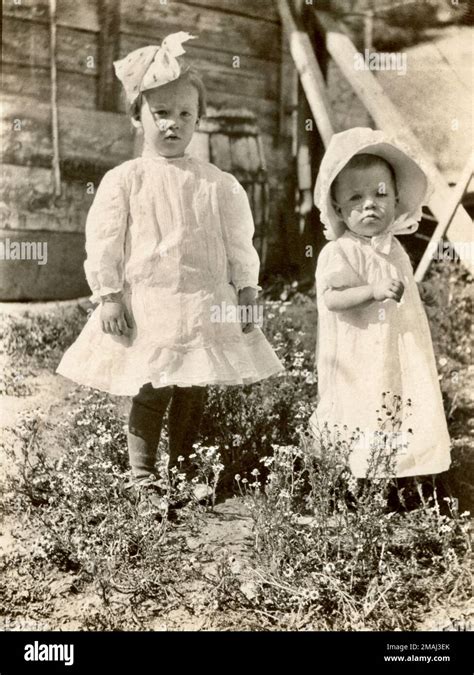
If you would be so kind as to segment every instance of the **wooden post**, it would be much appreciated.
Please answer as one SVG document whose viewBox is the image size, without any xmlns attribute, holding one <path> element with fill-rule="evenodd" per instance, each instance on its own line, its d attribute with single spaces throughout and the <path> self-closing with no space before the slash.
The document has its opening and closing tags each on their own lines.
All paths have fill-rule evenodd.
<svg viewBox="0 0 474 675">
<path fill-rule="evenodd" d="M 119 88 L 114 72 L 113 61 L 119 58 L 120 34 L 120 0 L 101 0 L 98 4 L 100 33 L 99 31 L 98 57 L 99 61 L 98 66 L 97 91 L 97 108 L 101 110 L 115 112 L 117 111 L 118 94 Z"/>
<path fill-rule="evenodd" d="M 431 156 L 427 153 L 411 130 L 408 124 L 385 93 L 382 87 L 371 71 L 355 69 L 356 60 L 360 56 L 352 42 L 342 29 L 327 12 L 316 11 L 317 17 L 326 34 L 326 43 L 328 51 L 376 123 L 377 127 L 398 138 L 409 146 L 423 165 L 433 189 L 428 205 L 439 222 L 445 222 L 450 208 L 452 191 L 444 177 L 436 166 Z M 470 240 L 473 222 L 463 207 L 459 206 L 451 221 L 447 235 L 456 250 L 456 244 Z M 474 271 L 473 261 L 464 256 L 464 247 L 459 246 L 458 253 L 470 271 Z"/>
<path fill-rule="evenodd" d="M 373 24 L 374 14 L 371 9 L 364 14 L 364 49 L 368 51 L 369 53 L 372 52 L 373 46 Z"/>
<path fill-rule="evenodd" d="M 287 138 L 292 135 L 292 126 L 291 119 L 293 100 L 294 81 L 299 79 L 292 59 L 288 51 L 288 43 L 286 33 L 282 25 L 281 36 L 281 61 L 280 65 L 279 102 L 279 133 L 278 135 L 280 139 Z M 276 137 L 275 142 L 279 141 Z"/>
<path fill-rule="evenodd" d="M 287 0 L 278 0 L 278 6 L 282 23 L 289 38 L 290 50 L 301 80 L 304 91 L 322 139 L 326 148 L 334 132 L 331 120 L 331 108 L 326 92 L 325 82 L 308 35 L 302 31 L 298 30 Z"/>
<path fill-rule="evenodd" d="M 59 146 L 59 127 L 58 114 L 57 91 L 57 76 L 56 53 L 56 0 L 49 0 L 50 41 L 50 69 L 51 91 L 51 116 L 52 138 L 52 164 L 54 184 L 54 192 L 56 196 L 61 196 L 61 176 Z"/>
<path fill-rule="evenodd" d="M 466 191 L 474 171 L 474 151 L 465 166 L 458 182 L 452 190 L 450 202 L 446 206 L 446 211 L 445 218 L 438 223 L 433 233 L 429 244 L 423 255 L 421 260 L 416 270 L 415 279 L 418 283 L 422 281 L 431 263 L 434 251 L 437 250 L 439 242 L 441 241 L 453 218 Z"/>
</svg>

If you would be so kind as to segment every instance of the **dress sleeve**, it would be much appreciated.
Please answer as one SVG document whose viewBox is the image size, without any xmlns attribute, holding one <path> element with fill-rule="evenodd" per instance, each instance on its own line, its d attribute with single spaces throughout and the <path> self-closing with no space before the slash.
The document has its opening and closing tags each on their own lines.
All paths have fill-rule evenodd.
<svg viewBox="0 0 474 675">
<path fill-rule="evenodd" d="M 336 240 L 325 245 L 318 258 L 316 272 L 316 283 L 318 295 L 329 289 L 340 289 L 359 286 L 362 282 L 359 276 L 350 263 Z"/>
<path fill-rule="evenodd" d="M 258 291 L 262 289 L 258 284 L 260 261 L 256 250 L 253 245 L 252 241 L 255 229 L 253 218 L 246 192 L 239 182 L 230 174 L 224 174 L 225 178 L 221 182 L 219 186 L 219 210 L 223 237 L 230 268 L 231 280 L 237 291 L 245 287 L 252 287 Z"/>
<path fill-rule="evenodd" d="M 129 207 L 127 193 L 119 166 L 105 174 L 98 188 L 86 221 L 86 252 L 87 256 L 84 266 L 86 277 L 92 292 L 91 302 L 99 302 L 102 296 L 112 293 L 120 292 L 123 287 L 123 276 L 125 235 L 128 219 Z"/>
</svg>

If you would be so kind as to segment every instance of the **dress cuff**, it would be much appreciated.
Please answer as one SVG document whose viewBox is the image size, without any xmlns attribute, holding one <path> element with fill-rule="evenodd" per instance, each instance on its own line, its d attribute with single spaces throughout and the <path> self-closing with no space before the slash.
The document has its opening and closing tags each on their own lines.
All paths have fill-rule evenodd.
<svg viewBox="0 0 474 675">
<path fill-rule="evenodd" d="M 95 304 L 99 304 L 103 296 L 119 293 L 122 293 L 123 289 L 120 287 L 103 287 L 99 290 L 95 290 L 90 297 L 90 301 Z"/>
</svg>

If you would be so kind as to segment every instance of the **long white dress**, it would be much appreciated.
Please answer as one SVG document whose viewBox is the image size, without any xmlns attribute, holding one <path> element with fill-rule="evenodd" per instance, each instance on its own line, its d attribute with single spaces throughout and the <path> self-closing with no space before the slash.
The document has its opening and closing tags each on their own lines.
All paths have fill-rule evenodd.
<svg viewBox="0 0 474 675">
<path fill-rule="evenodd" d="M 366 477 L 369 463 L 370 446 L 387 414 L 383 399 L 384 391 L 388 402 L 395 395 L 401 397 L 400 427 L 392 434 L 400 446 L 393 474 L 400 477 L 436 473 L 448 470 L 450 463 L 450 445 L 428 322 L 418 291 L 409 258 L 399 241 L 392 234 L 388 253 L 377 250 L 376 239 L 367 239 L 346 231 L 342 236 L 325 245 L 318 259 L 316 275 L 318 318 L 317 360 L 319 401 L 316 410 L 310 419 L 310 427 L 318 434 L 327 422 L 330 429 L 347 425 L 349 433 L 359 428 L 362 435 L 350 458 L 350 467 L 356 477 Z M 386 276 L 402 281 L 405 289 L 400 303 L 390 299 L 343 311 L 329 311 L 323 299 L 324 290 L 364 285 L 376 282 Z"/>
<path fill-rule="evenodd" d="M 151 382 L 154 387 L 219 384 L 226 385 L 251 383 L 281 372 L 284 368 L 258 326 L 245 335 L 230 308 L 237 305 L 237 290 L 247 286 L 258 288 L 259 258 L 252 244 L 254 225 L 246 193 L 234 177 L 211 164 L 186 156 L 172 159 L 146 154 L 139 158 L 125 162 L 106 173 L 99 186 L 86 223 L 86 276 L 96 302 L 105 294 L 122 291 L 135 322 L 132 338 L 111 336 L 101 331 L 100 306 L 96 308 L 78 338 L 62 357 L 57 372 L 81 384 L 119 395 L 135 395 L 143 384 Z"/>
</svg>

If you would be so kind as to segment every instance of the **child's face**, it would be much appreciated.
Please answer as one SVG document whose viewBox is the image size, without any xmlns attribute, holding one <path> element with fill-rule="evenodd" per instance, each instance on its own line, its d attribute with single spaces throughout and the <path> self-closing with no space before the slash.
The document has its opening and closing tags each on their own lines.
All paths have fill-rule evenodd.
<svg viewBox="0 0 474 675">
<path fill-rule="evenodd" d="M 146 92 L 143 97 L 143 104 L 141 110 L 141 123 L 143 128 L 145 144 L 164 157 L 181 157 L 191 140 L 199 119 L 198 115 L 199 103 L 197 90 L 190 82 L 184 80 L 177 80 Z"/>
<path fill-rule="evenodd" d="M 373 236 L 384 232 L 394 220 L 397 200 L 396 189 L 392 175 L 388 166 L 381 161 L 365 167 L 347 166 L 339 173 L 334 185 L 335 209 L 338 215 L 342 218 L 348 229 L 359 235 L 366 236 Z"/>
</svg>

